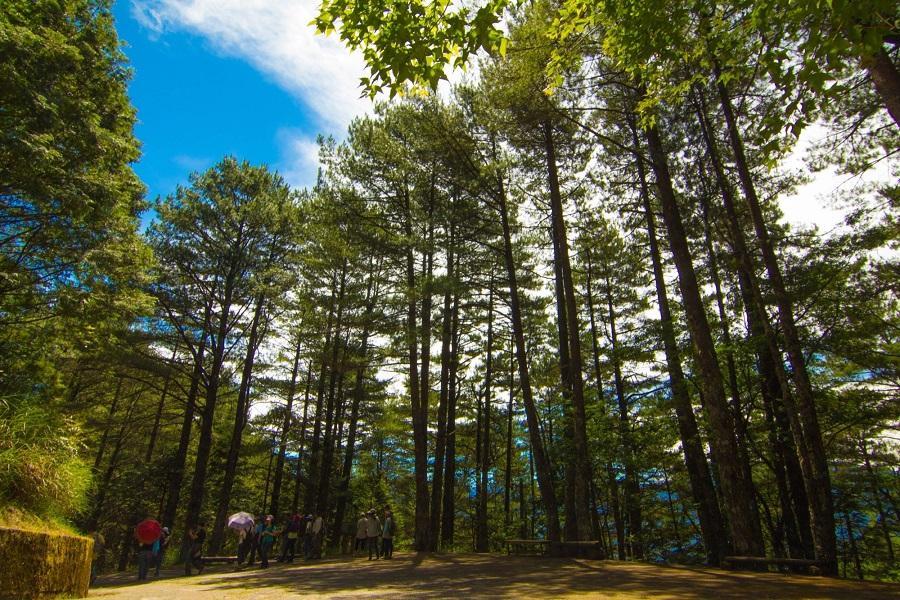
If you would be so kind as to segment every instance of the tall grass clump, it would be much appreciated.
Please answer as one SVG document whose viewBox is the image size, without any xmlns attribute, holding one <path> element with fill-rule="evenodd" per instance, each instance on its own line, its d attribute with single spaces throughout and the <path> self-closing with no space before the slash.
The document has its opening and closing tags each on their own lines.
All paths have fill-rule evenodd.
<svg viewBox="0 0 900 600">
<path fill-rule="evenodd" d="M 78 456 L 80 448 L 80 428 L 74 420 L 58 415 L 28 399 L 0 399 L 0 506 L 13 506 L 38 516 L 53 519 L 68 519 L 84 509 L 91 478 L 90 468 Z"/>
</svg>

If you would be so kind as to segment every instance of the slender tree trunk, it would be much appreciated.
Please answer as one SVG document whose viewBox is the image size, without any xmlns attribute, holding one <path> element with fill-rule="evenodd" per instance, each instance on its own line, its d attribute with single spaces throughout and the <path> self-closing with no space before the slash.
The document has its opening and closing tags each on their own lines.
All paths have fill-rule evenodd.
<svg viewBox="0 0 900 600">
<path fill-rule="evenodd" d="M 303 482 L 303 466 L 307 427 L 308 425 L 308 412 L 312 379 L 312 365 L 310 364 L 307 369 L 307 376 L 305 385 L 303 409 L 303 415 L 299 437 L 300 443 L 298 450 L 298 455 L 295 476 L 295 484 L 291 507 L 292 513 L 297 513 L 299 509 L 300 490 Z"/>
<path fill-rule="evenodd" d="M 729 226 L 735 255 L 738 261 L 738 274 L 748 312 L 748 322 L 753 332 L 762 333 L 760 348 L 764 342 L 767 356 L 760 363 L 764 375 L 768 374 L 768 368 L 771 367 L 778 384 L 786 414 L 802 461 L 801 465 L 805 482 L 792 485 L 794 497 L 806 497 L 803 493 L 803 488 L 812 489 L 811 474 L 804 432 L 792 396 L 775 334 L 769 322 L 753 262 L 745 238 L 731 186 L 727 179 L 709 123 L 703 94 L 698 92 L 699 109 L 698 114 L 705 141 L 721 192 Z M 795 515 L 802 532 L 808 511 L 804 506 L 797 507 L 795 501 Z M 779 417 L 779 405 L 776 401 L 773 406 L 777 423 Z M 785 458 L 791 457 L 793 453 L 787 452 Z"/>
<path fill-rule="evenodd" d="M 310 513 L 316 508 L 318 489 L 321 456 L 320 451 L 322 432 L 322 420 L 325 397 L 329 351 L 333 343 L 336 343 L 337 335 L 333 329 L 337 298 L 337 281 L 333 275 L 328 315 L 326 321 L 326 331 L 325 340 L 322 351 L 320 374 L 317 381 L 316 404 L 315 409 L 313 431 L 309 455 L 307 462 L 308 476 L 304 505 L 304 512 Z"/>
<path fill-rule="evenodd" d="M 446 251 L 447 271 L 441 321 L 441 363 L 440 386 L 436 431 L 431 497 L 430 526 L 430 550 L 438 551 L 441 521 L 441 507 L 444 473 L 443 475 L 447 438 L 447 408 L 451 360 L 451 334 L 453 299 L 456 293 L 454 274 L 455 259 L 454 254 L 454 229 L 451 223 L 449 241 Z"/>
<path fill-rule="evenodd" d="M 616 537 L 617 556 L 619 560 L 626 560 L 626 541 L 624 520 L 619 499 L 617 475 L 612 465 L 609 461 L 606 466 L 608 488 L 609 488 L 610 503 L 613 514 Z"/>
<path fill-rule="evenodd" d="M 192 429 L 203 368 L 207 341 L 207 332 L 209 328 L 211 311 L 207 306 L 204 321 L 204 327 L 199 345 L 196 354 L 189 390 L 187 395 L 177 451 L 173 459 L 167 482 L 166 503 L 162 515 L 162 524 L 170 527 L 174 525 L 181 493 L 181 488 L 184 476 Z"/>
<path fill-rule="evenodd" d="M 865 439 L 861 439 L 859 445 L 864 461 L 864 465 L 868 476 L 873 499 L 875 503 L 875 507 L 879 517 L 879 523 L 885 540 L 889 563 L 893 565 L 895 558 L 891 534 L 888 525 L 887 515 L 884 510 L 879 491 L 880 488 L 878 479 L 872 467 Z"/>
<path fill-rule="evenodd" d="M 506 464 L 504 472 L 505 477 L 504 484 L 504 522 L 507 531 L 511 522 L 510 504 L 511 500 L 512 470 L 512 441 L 514 401 L 515 392 L 514 387 L 514 354 L 511 350 L 510 355 L 510 367 L 508 376 L 509 398 L 507 410 L 506 460 Z"/>
<path fill-rule="evenodd" d="M 218 554 L 224 539 L 224 534 L 242 443 L 243 432 L 249 417 L 250 395 L 251 382 L 256 353 L 262 338 L 259 331 L 260 323 L 263 318 L 266 300 L 264 293 L 257 297 L 252 320 L 239 388 L 233 429 L 225 464 L 223 482 L 218 501 L 215 519 L 210 540 L 209 549 L 212 554 Z"/>
<path fill-rule="evenodd" d="M 688 473 L 693 497 L 697 505 L 700 527 L 707 554 L 707 563 L 718 566 L 727 552 L 729 544 L 724 519 L 720 511 L 715 489 L 701 440 L 681 362 L 680 351 L 677 344 L 656 231 L 655 217 L 646 180 L 645 168 L 635 124 L 632 117 L 631 122 L 634 146 L 637 156 L 636 161 L 648 234 L 666 363 L 669 374 L 672 404 L 676 415 L 685 463 Z"/>
<path fill-rule="evenodd" d="M 489 286 L 488 320 L 485 377 L 484 400 L 481 422 L 481 429 L 482 439 L 480 444 L 481 452 L 478 473 L 479 480 L 478 507 L 476 525 L 476 552 L 489 552 L 488 527 L 488 474 L 490 466 L 490 441 L 491 411 L 493 384 L 493 344 L 494 282 L 492 274 Z"/>
<path fill-rule="evenodd" d="M 628 527 L 627 537 L 633 559 L 643 559 L 642 528 L 642 518 L 639 477 L 634 456 L 635 451 L 630 419 L 628 401 L 625 394 L 623 377 L 621 371 L 620 351 L 616 326 L 616 315 L 612 297 L 610 280 L 606 280 L 607 320 L 610 330 L 611 350 L 610 354 L 613 367 L 615 390 L 619 413 L 618 426 L 622 457 L 625 469 L 624 494 L 625 513 Z"/>
<path fill-rule="evenodd" d="M 210 370 L 208 374 L 206 394 L 202 415 L 201 428 L 195 458 L 195 463 L 185 518 L 184 533 L 182 541 L 182 556 L 186 556 L 190 541 L 188 532 L 198 526 L 206 490 L 206 476 L 213 439 L 213 426 L 221 375 L 226 355 L 227 335 L 230 329 L 229 323 L 231 318 L 230 312 L 236 283 L 238 265 L 232 264 L 226 276 L 223 291 L 223 298 L 215 334 L 212 340 L 212 353 Z M 190 573 L 190 561 L 185 561 L 185 572 Z"/>
<path fill-rule="evenodd" d="M 338 490 L 335 517 L 336 528 L 340 529 L 346 514 L 346 507 L 349 500 L 349 486 L 354 459 L 360 407 L 365 396 L 365 375 L 368 368 L 368 355 L 369 339 L 375 303 L 378 296 L 378 286 L 375 280 L 381 268 L 380 260 L 377 266 L 371 261 L 368 277 L 365 305 L 365 311 L 363 315 L 363 330 L 360 338 L 358 362 L 355 374 L 355 381 L 351 404 L 347 438 L 343 463 Z"/>
<path fill-rule="evenodd" d="M 511 234 L 508 215 L 507 202 L 502 177 L 498 174 L 498 192 L 497 197 L 504 241 L 504 257 L 510 296 L 510 314 L 516 345 L 516 355 L 518 364 L 520 385 L 528 425 L 529 437 L 547 522 L 547 537 L 552 542 L 560 542 L 560 534 L 556 495 L 552 475 L 552 468 L 542 440 L 537 410 L 533 397 L 528 366 L 515 264 L 512 249 Z"/>
<path fill-rule="evenodd" d="M 107 423 L 111 424 L 117 410 L 120 399 L 124 377 L 120 373 L 117 378 L 116 386 L 113 399 L 107 414 Z M 110 429 L 108 424 L 104 429 L 95 459 L 93 469 L 94 471 L 98 471 L 104 456 Z"/>
<path fill-rule="evenodd" d="M 693 265 L 687 238 L 669 173 L 666 154 L 658 130 L 655 125 L 645 131 L 671 250 L 678 275 L 682 299 L 696 354 L 696 363 L 711 431 L 710 441 L 715 454 L 720 475 L 719 482 L 725 507 L 728 512 L 728 520 L 735 552 L 742 555 L 762 555 L 764 549 L 751 524 L 755 520 L 752 504 L 752 488 L 740 466 L 733 422 L 726 398 L 722 375 Z"/>
<path fill-rule="evenodd" d="M 796 389 L 796 401 L 802 426 L 802 436 L 805 441 L 809 455 L 808 466 L 810 473 L 807 479 L 812 488 L 807 490 L 811 505 L 812 526 L 818 559 L 824 562 L 824 573 L 831 575 L 837 575 L 837 549 L 835 533 L 834 510 L 829 471 L 817 415 L 812 387 L 809 377 L 794 315 L 792 302 L 788 294 L 757 195 L 738 128 L 729 93 L 721 79 L 721 74 L 718 64 L 714 62 L 720 103 L 725 117 L 728 135 L 741 184 L 762 255 L 763 260 L 776 302 L 782 331 Z"/>
<path fill-rule="evenodd" d="M 168 370 L 164 382 L 163 388 L 154 418 L 154 423 L 151 432 L 147 450 L 145 457 L 145 463 L 149 464 L 151 462 L 156 445 L 159 431 L 162 414 L 165 407 L 165 402 L 167 398 L 172 376 L 171 370 Z M 176 343 L 173 349 L 172 355 L 169 362 L 174 363 L 178 350 L 178 344 Z"/>
<path fill-rule="evenodd" d="M 274 475 L 271 498 L 269 506 L 269 514 L 279 515 L 280 502 L 288 437 L 291 429 L 293 417 L 293 404 L 296 391 L 299 372 L 301 353 L 303 345 L 302 337 L 298 329 L 297 338 L 290 382 L 288 388 L 284 417 L 279 438 L 279 446 Z"/>
<path fill-rule="evenodd" d="M 450 351 L 447 400 L 446 435 L 446 457 L 444 461 L 443 494 L 441 517 L 441 537 L 440 548 L 445 549 L 451 548 L 453 544 L 455 519 L 456 435 L 456 408 L 458 393 L 459 337 L 458 329 L 459 325 L 459 295 L 455 290 L 451 312 Z"/>
<path fill-rule="evenodd" d="M 345 344 L 342 340 L 344 311 L 348 262 L 346 258 L 342 261 L 337 306 L 337 311 L 329 369 L 329 378 L 324 427 L 324 435 L 321 466 L 319 474 L 318 495 L 316 505 L 318 514 L 325 518 L 330 509 L 330 501 L 331 481 L 334 452 L 335 435 L 337 422 L 336 391 L 337 387 L 343 389 L 343 385 L 337 386 L 338 378 L 343 381 L 344 369 L 339 366 L 339 359 L 341 351 Z"/>
<path fill-rule="evenodd" d="M 562 272 L 566 308 L 565 312 L 568 328 L 569 358 L 569 377 L 572 388 L 573 443 L 575 476 L 573 493 L 575 497 L 575 516 L 577 520 L 576 537 L 585 540 L 590 538 L 589 484 L 591 471 L 588 458 L 583 378 L 583 365 L 575 289 L 569 257 L 565 222 L 558 178 L 552 124 L 548 121 L 543 124 L 545 146 L 551 202 L 551 210 L 555 234 L 558 241 Z"/>
<path fill-rule="evenodd" d="M 863 580 L 864 578 L 854 530 L 853 529 L 852 520 L 848 511 L 844 510 L 844 517 L 848 540 L 858 580 Z"/>
<path fill-rule="evenodd" d="M 427 420 L 423 423 L 422 414 L 427 415 L 427 398 L 421 398 L 417 342 L 418 336 L 416 294 L 416 275 L 414 250 L 411 244 L 412 236 L 412 216 L 408 187 L 404 189 L 405 211 L 404 233 L 409 241 L 406 250 L 407 317 L 406 330 L 406 339 L 408 354 L 409 389 L 413 430 L 415 485 L 415 522 L 414 547 L 418 552 L 428 550 L 428 533 L 429 520 L 428 516 L 427 457 Z M 424 411 L 422 404 L 426 405 Z"/>
<path fill-rule="evenodd" d="M 725 307 L 721 281 L 715 249 L 713 244 L 708 202 L 704 195 L 700 193 L 700 201 L 704 226 L 704 236 L 708 259 L 708 268 L 713 284 L 726 363 L 726 369 L 728 377 L 728 384 L 731 400 L 739 458 L 746 480 L 752 483 L 752 469 L 748 450 L 749 436 L 744 419 L 733 349 L 733 342 L 730 331 L 728 315 Z M 755 493 L 752 501 L 753 513 L 757 518 L 751 525 L 757 530 L 756 534 L 758 538 L 762 540 L 762 532 L 759 520 L 759 512 Z"/>
</svg>

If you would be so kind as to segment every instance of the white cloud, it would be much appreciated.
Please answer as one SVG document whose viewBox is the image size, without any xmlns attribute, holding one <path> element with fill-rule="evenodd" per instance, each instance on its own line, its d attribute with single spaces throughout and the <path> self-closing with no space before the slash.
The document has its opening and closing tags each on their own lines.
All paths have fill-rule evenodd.
<svg viewBox="0 0 900 600">
<path fill-rule="evenodd" d="M 170 31 L 184 31 L 203 36 L 216 51 L 245 60 L 315 111 L 317 125 L 340 137 L 353 117 L 371 109 L 370 101 L 360 98 L 359 78 L 366 72 L 360 56 L 350 53 L 336 38 L 317 35 L 309 23 L 316 14 L 317 0 L 131 0 L 132 16 L 156 38 Z"/>
<path fill-rule="evenodd" d="M 287 183 L 295 188 L 312 187 L 316 182 L 319 163 L 319 147 L 316 140 L 294 129 L 285 128 L 278 131 L 276 135 L 281 151 L 281 158 L 276 167 Z"/>
</svg>

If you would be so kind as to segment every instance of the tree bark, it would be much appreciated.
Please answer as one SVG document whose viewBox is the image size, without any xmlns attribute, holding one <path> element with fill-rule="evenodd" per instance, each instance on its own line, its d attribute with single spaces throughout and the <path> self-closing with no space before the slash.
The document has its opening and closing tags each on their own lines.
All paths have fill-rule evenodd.
<svg viewBox="0 0 900 600">
<path fill-rule="evenodd" d="M 291 378 L 288 389 L 284 418 L 282 422 L 281 433 L 279 437 L 279 446 L 272 486 L 272 492 L 269 507 L 269 514 L 275 515 L 279 513 L 281 493 L 287 444 L 293 418 L 293 405 L 299 372 L 301 353 L 303 345 L 302 337 L 298 329 L 297 339 L 291 374 Z"/>
<path fill-rule="evenodd" d="M 502 178 L 498 173 L 498 192 L 497 196 L 504 244 L 504 259 L 510 296 L 510 313 L 515 341 L 521 393 L 525 409 L 532 455 L 534 459 L 543 504 L 547 520 L 547 537 L 552 542 L 560 542 L 560 532 L 557 508 L 557 501 L 552 474 L 552 468 L 542 440 L 537 410 L 533 397 L 528 366 L 515 263 L 513 255 L 507 204 Z"/>
<path fill-rule="evenodd" d="M 787 291 L 752 178 L 728 90 L 722 80 L 718 63 L 714 61 L 720 105 L 724 113 L 728 135 L 742 188 L 762 255 L 764 264 L 775 298 L 782 331 L 796 389 L 796 401 L 802 427 L 802 435 L 809 454 L 807 483 L 812 487 L 807 490 L 811 505 L 812 526 L 817 558 L 824 562 L 823 572 L 830 575 L 837 575 L 837 549 L 835 532 L 834 509 L 828 465 L 818 421 L 813 393 L 794 315 L 792 302 Z"/>
<path fill-rule="evenodd" d="M 261 340 L 259 329 L 265 308 L 266 298 L 263 293 L 257 297 L 252 320 L 238 393 L 232 434 L 225 464 L 223 481 L 218 501 L 216 514 L 209 545 L 209 550 L 213 555 L 218 554 L 224 538 L 225 529 L 242 443 L 243 432 L 249 418 L 250 392 L 252 376 L 256 353 Z"/>
<path fill-rule="evenodd" d="M 728 537 L 716 494 L 693 409 L 687 383 L 682 369 L 680 351 L 677 342 L 669 303 L 660 251 L 656 233 L 655 214 L 651 205 L 644 164 L 635 124 L 632 118 L 631 124 L 641 194 L 645 216 L 658 305 L 659 309 L 664 351 L 670 383 L 672 405 L 676 415 L 685 463 L 688 472 L 692 495 L 697 506 L 701 532 L 706 550 L 708 563 L 717 566 L 728 551 Z"/>
<path fill-rule="evenodd" d="M 447 435 L 447 408 L 450 372 L 451 329 L 453 298 L 456 293 L 455 286 L 454 228 L 451 223 L 449 239 L 446 251 L 447 270 L 441 321 L 441 363 L 440 386 L 435 441 L 434 462 L 432 481 L 430 521 L 430 551 L 438 550 L 439 545 L 441 518 L 441 507 Z"/>
<path fill-rule="evenodd" d="M 450 349 L 447 400 L 446 435 L 446 450 L 443 468 L 443 497 L 441 515 L 441 533 L 440 548 L 445 550 L 452 547 L 454 536 L 455 514 L 456 438 L 456 406 L 458 394 L 459 336 L 459 293 L 454 291 L 453 304 L 450 317 L 451 323 L 450 339 L 451 343 Z M 456 261 L 458 266 L 458 255 Z"/>
<path fill-rule="evenodd" d="M 696 361 L 705 402 L 705 408 L 711 428 L 711 445 L 716 456 L 720 487 L 727 512 L 734 550 L 739 554 L 758 556 L 763 554 L 762 540 L 757 538 L 751 524 L 755 519 L 751 502 L 752 490 L 740 466 L 733 422 L 726 398 L 723 380 L 693 264 L 687 239 L 670 176 L 667 159 L 657 127 L 653 125 L 645 131 L 669 242 L 677 272 L 682 299 L 696 354 Z"/>
<path fill-rule="evenodd" d="M 173 527 L 177 512 L 190 442 L 191 432 L 195 413 L 207 342 L 207 333 L 210 323 L 211 310 L 207 306 L 204 319 L 204 326 L 196 355 L 185 407 L 179 439 L 179 444 L 171 465 L 167 482 L 166 503 L 162 515 L 162 525 Z"/>
<path fill-rule="evenodd" d="M 861 57 L 861 64 L 871 78 L 876 90 L 884 103 L 885 107 L 892 118 L 896 126 L 900 127 L 900 74 L 887 51 L 882 46 L 875 54 Z"/>
<path fill-rule="evenodd" d="M 588 456 L 583 383 L 583 365 L 575 291 L 568 251 L 568 244 L 557 170 L 552 124 L 548 120 L 543 125 L 554 234 L 559 247 L 565 302 L 565 315 L 567 323 L 569 351 L 569 379 L 571 383 L 572 396 L 571 402 L 573 434 L 572 439 L 574 454 L 573 460 L 575 475 L 573 494 L 575 500 L 574 504 L 577 527 L 573 530 L 578 539 L 590 539 L 589 485 L 591 472 Z"/>
</svg>

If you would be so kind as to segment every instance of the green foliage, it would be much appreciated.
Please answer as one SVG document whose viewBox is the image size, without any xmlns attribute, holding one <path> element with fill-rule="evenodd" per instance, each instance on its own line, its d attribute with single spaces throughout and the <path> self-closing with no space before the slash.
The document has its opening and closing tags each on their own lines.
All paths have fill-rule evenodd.
<svg viewBox="0 0 900 600">
<path fill-rule="evenodd" d="M 3 402 L 0 406 L 0 503 L 13 505 L 43 517 L 71 518 L 85 507 L 87 493 L 91 480 L 90 470 L 78 456 L 81 449 L 81 432 L 76 422 L 44 407 L 34 406 L 21 402 L 14 404 Z"/>
</svg>

